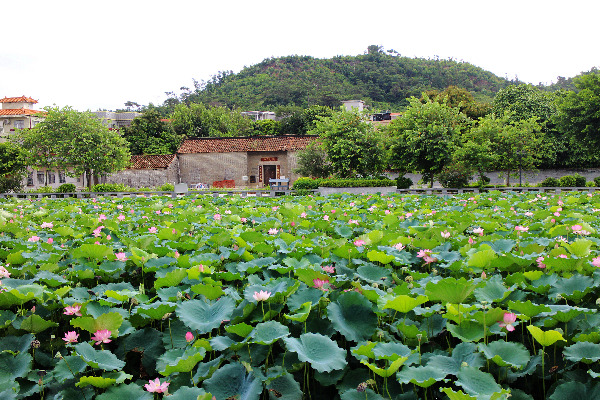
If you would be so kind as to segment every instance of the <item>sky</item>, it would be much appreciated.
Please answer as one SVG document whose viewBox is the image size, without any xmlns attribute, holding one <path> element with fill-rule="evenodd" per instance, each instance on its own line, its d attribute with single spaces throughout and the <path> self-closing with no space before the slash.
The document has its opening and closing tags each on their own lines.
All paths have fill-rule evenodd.
<svg viewBox="0 0 600 400">
<path fill-rule="evenodd" d="M 167 98 L 165 92 L 179 92 L 181 87 L 193 87 L 193 80 L 207 80 L 219 71 L 231 70 L 235 72 L 268 58 L 290 55 L 307 55 L 319 58 L 363 54 L 369 45 L 378 45 L 409 57 L 442 58 L 468 62 L 503 77 L 536 84 L 556 82 L 558 76 L 571 77 L 600 65 L 599 34 L 597 20 L 600 9 L 599 0 L 572 0 L 568 2 L 551 0 L 501 0 L 358 1 L 348 0 L 260 1 L 106 0 L 102 1 L 72 0 L 2 0 L 0 11 L 1 40 L 0 51 L 0 97 L 30 96 L 39 101 L 37 110 L 47 106 L 70 106 L 80 111 L 124 108 L 124 102 L 133 101 L 143 105 L 160 104 Z"/>
</svg>

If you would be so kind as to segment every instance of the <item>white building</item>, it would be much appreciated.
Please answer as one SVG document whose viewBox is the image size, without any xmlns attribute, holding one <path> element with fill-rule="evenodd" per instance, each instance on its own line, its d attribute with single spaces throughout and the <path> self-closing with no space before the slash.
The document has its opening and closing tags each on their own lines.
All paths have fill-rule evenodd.
<svg viewBox="0 0 600 400">
<path fill-rule="evenodd" d="M 33 110 L 32 105 L 37 103 L 37 100 L 24 96 L 20 97 L 7 97 L 0 99 L 2 106 L 0 110 L 0 135 L 5 139 L 13 132 L 18 129 L 29 129 L 31 128 L 44 119 L 45 111 Z"/>
<path fill-rule="evenodd" d="M 348 100 L 346 101 L 342 101 L 343 106 L 344 106 L 347 111 L 353 111 L 351 110 L 355 108 L 360 112 L 364 111 L 365 105 L 364 101 L 360 100 Z"/>
</svg>

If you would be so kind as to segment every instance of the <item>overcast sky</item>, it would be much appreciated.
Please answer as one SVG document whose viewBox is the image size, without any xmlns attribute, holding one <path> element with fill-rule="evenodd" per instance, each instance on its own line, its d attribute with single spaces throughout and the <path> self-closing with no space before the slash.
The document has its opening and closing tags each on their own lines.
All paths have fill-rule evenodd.
<svg viewBox="0 0 600 400">
<path fill-rule="evenodd" d="M 600 1 L 509 0 L 351 1 L 259 1 L 105 0 L 101 1 L 69 0 L 29 0 L 25 2 L 3 0 L 0 8 L 2 40 L 0 48 L 0 97 L 29 96 L 40 101 L 36 107 L 69 105 L 79 110 L 121 109 L 128 100 L 143 104 L 164 102 L 166 91 L 178 91 L 181 86 L 193 87 L 192 79 L 206 80 L 219 71 L 230 70 L 237 72 L 266 58 L 298 54 L 320 58 L 362 54 L 371 43 L 395 50 L 404 56 L 430 58 L 440 57 L 466 61 L 503 77 L 515 78 L 535 84 L 555 82 L 558 76 L 570 77 L 600 66 L 599 27 Z"/>
</svg>

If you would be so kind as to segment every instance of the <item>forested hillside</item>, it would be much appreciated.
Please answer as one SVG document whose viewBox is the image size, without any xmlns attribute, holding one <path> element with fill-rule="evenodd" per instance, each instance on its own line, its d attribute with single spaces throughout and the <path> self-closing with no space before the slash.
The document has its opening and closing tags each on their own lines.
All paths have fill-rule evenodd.
<svg viewBox="0 0 600 400">
<path fill-rule="evenodd" d="M 480 101 L 491 101 L 496 92 L 514 82 L 507 80 L 466 62 L 442 59 L 406 58 L 393 50 L 385 51 L 379 46 L 369 46 L 366 54 L 355 56 L 339 56 L 328 59 L 319 59 L 308 56 L 291 56 L 267 59 L 258 64 L 247 67 L 238 73 L 220 72 L 209 81 L 195 82 L 195 89 L 182 88 L 180 95 L 172 92 L 161 108 L 162 113 L 169 113 L 177 103 L 203 103 L 209 105 L 246 109 L 272 109 L 278 106 L 294 105 L 305 108 L 312 105 L 338 106 L 342 100 L 362 99 L 375 109 L 399 110 L 407 105 L 407 99 L 411 96 L 419 97 L 423 91 L 434 89 L 442 90 L 452 85 L 467 89 Z"/>
</svg>

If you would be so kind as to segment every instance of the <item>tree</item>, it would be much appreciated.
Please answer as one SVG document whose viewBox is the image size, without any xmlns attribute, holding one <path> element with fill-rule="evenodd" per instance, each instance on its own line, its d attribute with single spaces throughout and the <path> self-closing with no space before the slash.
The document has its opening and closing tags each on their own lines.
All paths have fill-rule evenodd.
<svg viewBox="0 0 600 400">
<path fill-rule="evenodd" d="M 493 114 L 480 119 L 478 124 L 463 136 L 463 145 L 454 154 L 455 159 L 464 164 L 470 165 L 483 176 L 483 171 L 499 170 L 505 173 L 507 187 L 510 183 L 510 175 L 520 169 L 534 169 L 538 164 L 542 156 L 539 149 L 544 137 L 540 126 L 534 117 L 524 120 L 514 121 L 512 114 L 506 114 L 500 117 Z"/>
<path fill-rule="evenodd" d="M 600 165 L 600 71 L 593 71 L 573 79 L 577 90 L 566 93 L 565 98 L 559 101 L 558 108 L 557 123 L 559 131 L 564 135 L 572 146 L 579 150 L 572 157 L 572 165 L 583 166 L 583 165 L 594 166 Z"/>
<path fill-rule="evenodd" d="M 459 108 L 460 111 L 468 117 L 474 120 L 482 117 L 491 112 L 491 105 L 487 103 L 481 103 L 476 101 L 473 96 L 468 90 L 454 86 L 449 86 L 442 91 L 432 90 L 424 92 L 420 100 L 426 102 L 425 98 L 427 97 L 432 100 L 440 103 L 444 103 L 451 107 Z"/>
<path fill-rule="evenodd" d="M 467 117 L 456 108 L 450 107 L 444 103 L 433 101 L 425 95 L 425 103 L 414 97 L 409 100 L 410 105 L 401 117 L 391 122 L 388 129 L 391 142 L 390 151 L 390 158 L 392 166 L 404 172 L 415 171 L 420 172 L 429 179 L 431 185 L 433 185 L 434 177 L 450 162 L 455 145 L 462 130 L 469 123 Z"/>
<path fill-rule="evenodd" d="M 176 134 L 173 128 L 170 124 L 163 122 L 159 113 L 155 110 L 147 110 L 140 116 L 133 119 L 131 126 L 122 128 L 124 138 L 128 141 L 131 154 L 139 155 L 142 154 L 174 154 L 178 149 L 183 137 Z"/>
<path fill-rule="evenodd" d="M 4 193 L 12 191 L 19 191 L 23 185 L 23 178 L 25 177 L 27 170 L 26 153 L 21 148 L 14 144 L 9 142 L 0 143 L 0 192 Z"/>
<path fill-rule="evenodd" d="M 175 108 L 171 117 L 173 127 L 178 135 L 192 138 L 203 137 L 220 137 L 243 136 L 251 134 L 252 130 L 252 121 L 242 116 L 240 112 L 231 110 L 224 107 L 207 107 L 201 104 L 178 104 Z"/>
<path fill-rule="evenodd" d="M 383 143 L 371 124 L 366 121 L 365 117 L 357 113 L 348 111 L 340 111 L 329 117 L 321 117 L 316 123 L 316 127 L 307 133 L 319 135 L 331 167 L 331 171 L 340 178 L 348 178 L 356 176 L 370 176 L 380 173 L 385 165 L 385 153 Z"/>
<path fill-rule="evenodd" d="M 331 172 L 331 166 L 327 160 L 327 154 L 322 145 L 323 144 L 313 141 L 304 149 L 298 152 L 297 157 L 298 168 L 294 171 L 303 176 L 318 178 L 325 178 L 329 176 Z"/>
<path fill-rule="evenodd" d="M 29 130 L 21 130 L 14 138 L 27 152 L 27 164 L 33 167 L 40 166 L 65 170 L 68 175 L 75 177 L 84 174 L 91 189 L 93 179 L 123 169 L 128 165 L 130 158 L 127 141 L 122 137 L 118 131 L 108 129 L 102 122 L 89 112 L 79 112 L 67 106 L 63 108 L 53 107 L 44 108 L 47 112 L 46 119 Z"/>
</svg>

